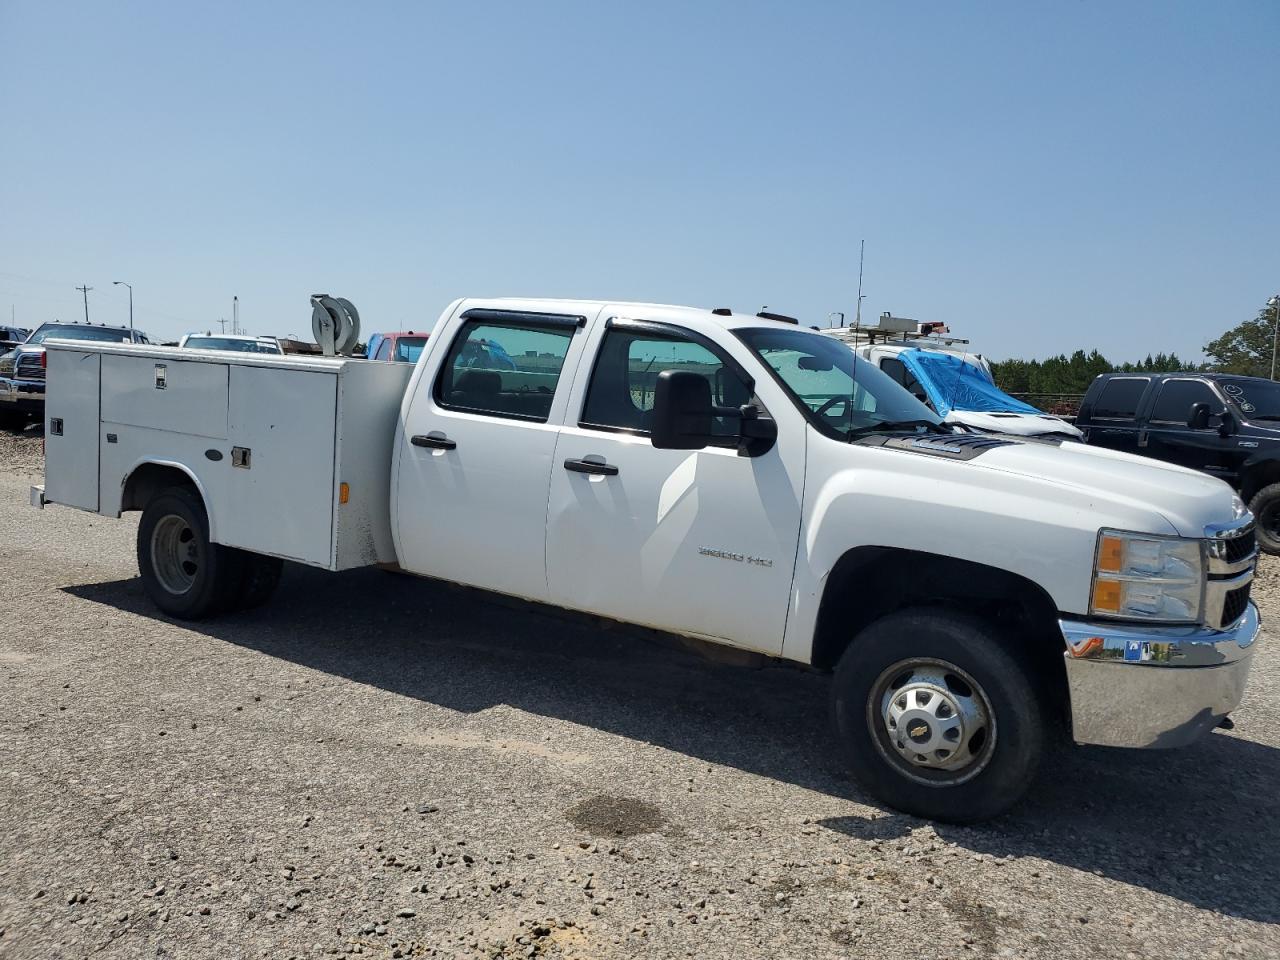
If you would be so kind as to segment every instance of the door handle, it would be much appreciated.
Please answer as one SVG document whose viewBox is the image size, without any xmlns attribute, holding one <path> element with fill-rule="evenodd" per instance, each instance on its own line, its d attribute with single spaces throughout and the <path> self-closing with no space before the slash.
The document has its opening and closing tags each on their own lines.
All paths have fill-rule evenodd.
<svg viewBox="0 0 1280 960">
<path fill-rule="evenodd" d="M 613 476 L 619 474 L 619 467 L 598 461 L 571 458 L 564 461 L 564 468 L 572 472 L 589 474 Z"/>
<path fill-rule="evenodd" d="M 446 450 L 454 450 L 457 445 L 455 441 L 448 439 L 446 435 L 439 431 L 433 431 L 426 435 L 415 435 L 411 437 L 411 444 L 415 446 Z"/>
</svg>

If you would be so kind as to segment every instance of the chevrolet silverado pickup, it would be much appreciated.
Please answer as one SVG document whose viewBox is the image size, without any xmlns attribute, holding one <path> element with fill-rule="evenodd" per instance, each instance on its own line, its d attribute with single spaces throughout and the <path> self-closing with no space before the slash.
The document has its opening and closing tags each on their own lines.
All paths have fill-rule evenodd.
<svg viewBox="0 0 1280 960">
<path fill-rule="evenodd" d="M 58 503 L 113 517 L 140 510 L 136 551 L 145 592 L 165 614 L 195 619 L 259 604 L 271 594 L 284 559 L 336 571 L 376 563 L 563 608 L 725 644 L 830 671 L 833 740 L 868 793 L 889 806 L 925 817 L 965 823 L 997 815 L 1019 800 L 1060 732 L 1077 742 L 1135 747 L 1178 747 L 1218 725 L 1240 702 L 1260 627 L 1250 591 L 1256 556 L 1252 517 L 1226 483 L 1192 471 L 1086 445 L 980 433 L 946 425 L 899 384 L 836 340 L 775 318 L 650 304 L 505 299 L 454 301 L 441 316 L 416 363 L 191 351 L 141 345 L 48 341 L 45 486 L 32 488 L 33 504 Z"/>
</svg>

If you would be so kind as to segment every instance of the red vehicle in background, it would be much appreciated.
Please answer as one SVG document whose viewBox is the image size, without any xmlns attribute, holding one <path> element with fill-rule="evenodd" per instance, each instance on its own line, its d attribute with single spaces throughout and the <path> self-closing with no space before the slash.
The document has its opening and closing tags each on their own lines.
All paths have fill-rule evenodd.
<svg viewBox="0 0 1280 960">
<path fill-rule="evenodd" d="M 407 331 L 382 334 L 375 334 L 371 337 L 367 355 L 369 359 L 376 360 L 413 363 L 417 361 L 428 339 L 428 334 Z"/>
</svg>

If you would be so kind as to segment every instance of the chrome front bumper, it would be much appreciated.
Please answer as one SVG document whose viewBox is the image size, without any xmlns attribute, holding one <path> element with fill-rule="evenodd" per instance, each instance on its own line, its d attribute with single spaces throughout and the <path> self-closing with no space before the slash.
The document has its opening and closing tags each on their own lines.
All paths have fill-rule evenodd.
<svg viewBox="0 0 1280 960">
<path fill-rule="evenodd" d="M 46 385 L 44 381 L 22 380 L 9 377 L 0 377 L 0 410 L 17 407 L 27 412 L 39 412 L 44 402 Z"/>
<path fill-rule="evenodd" d="M 1237 622 L 1220 631 L 1201 627 L 1145 627 L 1075 620 L 1059 620 L 1067 648 L 1065 656 L 1074 738 L 1079 743 L 1129 747 L 1162 748 L 1183 746 L 1218 724 L 1241 701 L 1260 626 L 1257 608 L 1251 601 Z"/>
</svg>

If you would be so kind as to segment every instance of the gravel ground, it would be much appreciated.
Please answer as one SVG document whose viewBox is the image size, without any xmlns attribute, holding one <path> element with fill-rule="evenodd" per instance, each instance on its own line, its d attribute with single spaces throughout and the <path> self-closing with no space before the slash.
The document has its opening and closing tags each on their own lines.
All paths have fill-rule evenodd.
<svg viewBox="0 0 1280 960">
<path fill-rule="evenodd" d="M 202 625 L 180 625 L 156 615 L 140 591 L 133 554 L 134 520 L 112 521 L 56 507 L 39 514 L 27 506 L 27 484 L 39 477 L 39 437 L 0 434 L 0 583 L 6 600 L 0 642 L 0 957 L 289 957 L 293 956 L 658 958 L 1270 957 L 1280 956 L 1280 763 L 1280 655 L 1264 646 L 1234 732 L 1217 731 L 1193 748 L 1162 754 L 1078 748 L 1055 759 L 1017 811 L 981 828 L 940 827 L 875 806 L 845 774 L 827 737 L 825 678 L 792 668 L 719 665 L 631 632 L 514 609 L 490 597 L 372 570 L 334 576 L 293 566 L 268 608 Z M 1280 565 L 1267 561 L 1256 590 L 1266 616 L 1280 603 Z"/>
</svg>

